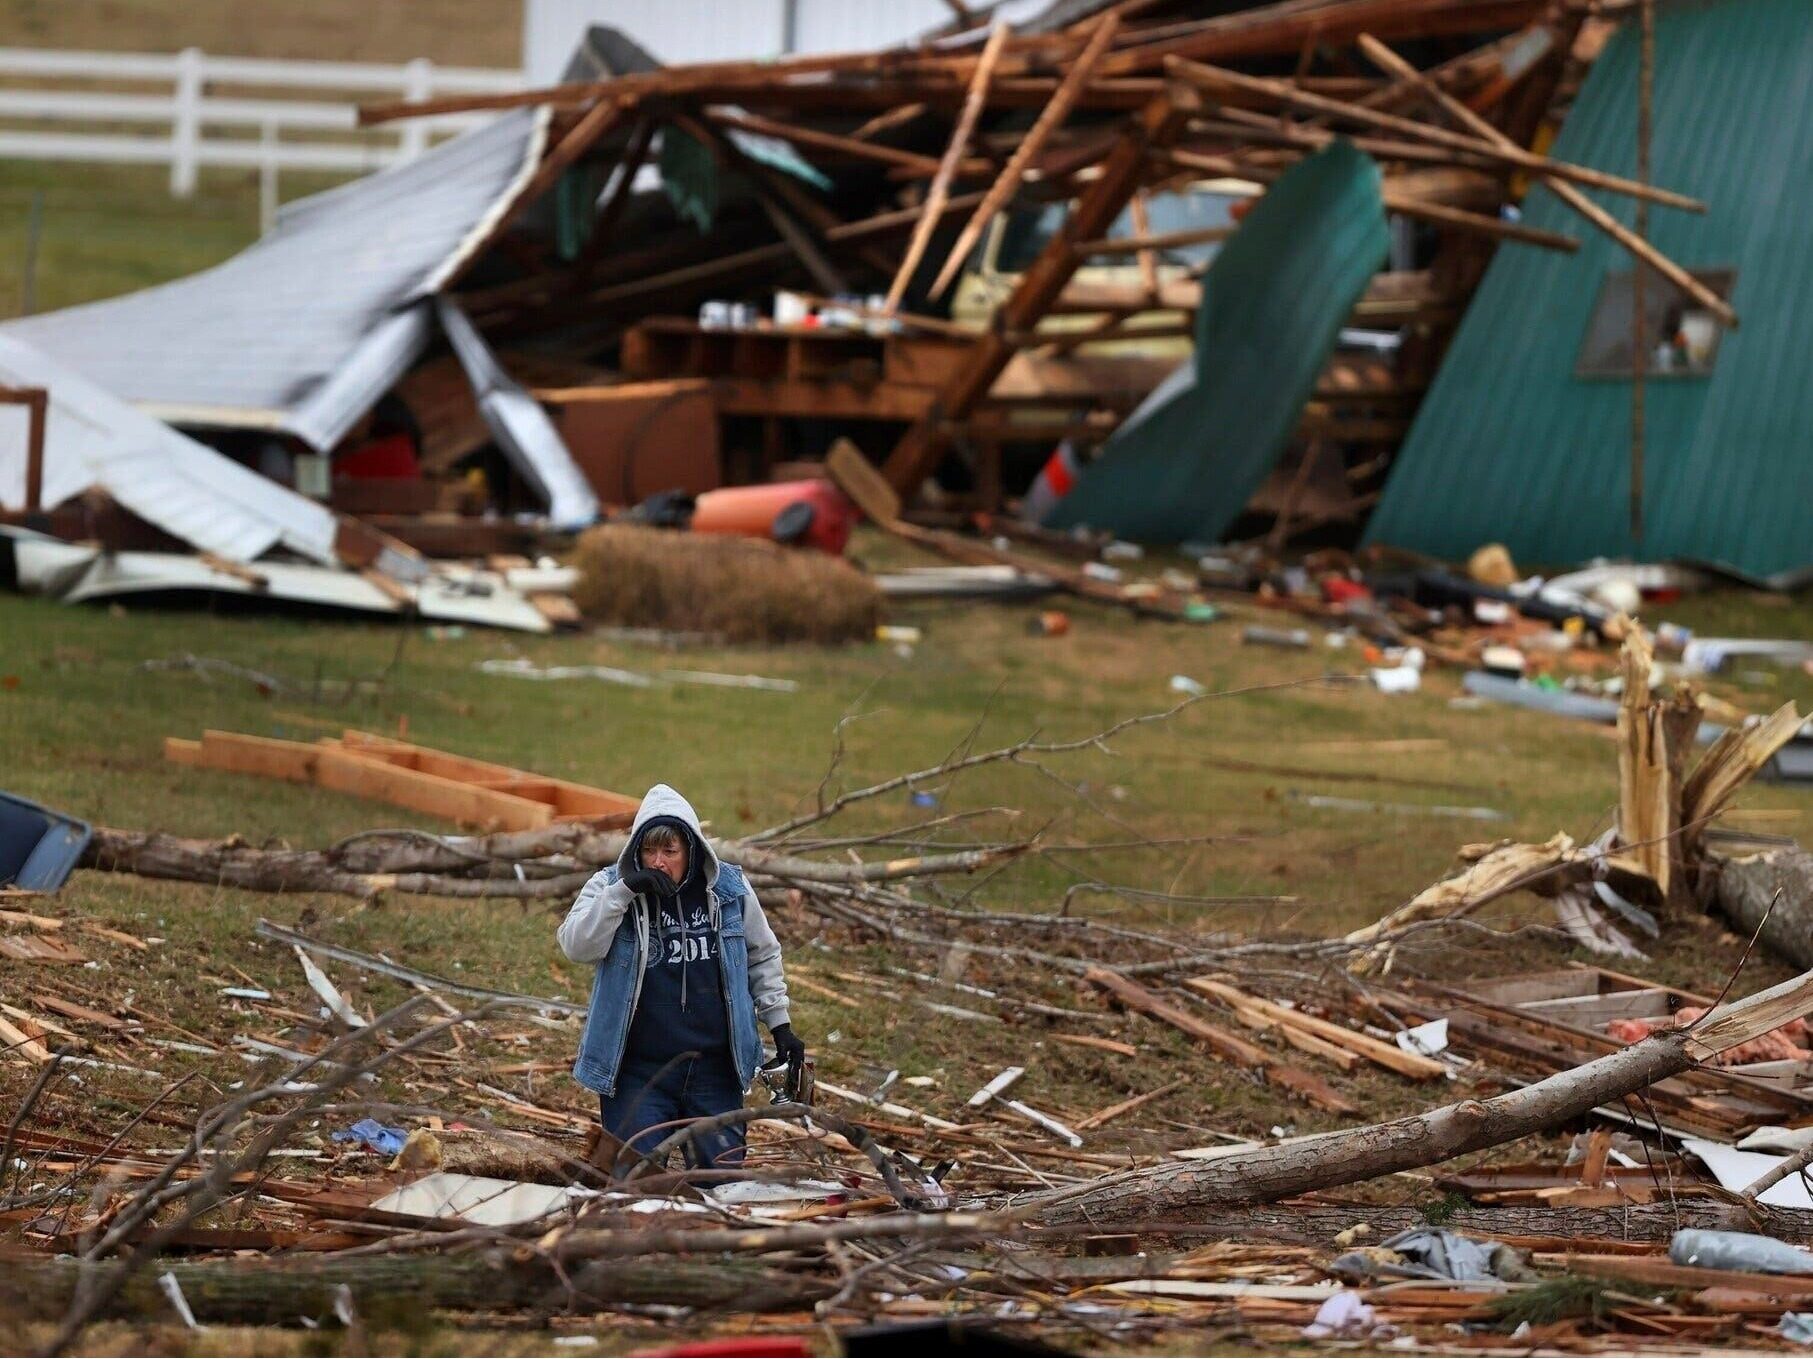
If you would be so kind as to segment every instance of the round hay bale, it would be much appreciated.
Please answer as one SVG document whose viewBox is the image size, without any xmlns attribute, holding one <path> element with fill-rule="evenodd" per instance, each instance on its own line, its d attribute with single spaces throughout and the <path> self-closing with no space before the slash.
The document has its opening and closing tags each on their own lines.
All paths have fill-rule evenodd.
<svg viewBox="0 0 1813 1359">
<path fill-rule="evenodd" d="M 713 634 L 737 643 L 837 642 L 871 638 L 881 616 L 882 597 L 871 579 L 845 561 L 812 551 L 786 548 L 762 540 L 655 529 L 634 525 L 605 525 L 587 531 L 579 540 L 575 560 L 581 575 L 573 597 L 585 617 L 608 625 Z"/>
</svg>

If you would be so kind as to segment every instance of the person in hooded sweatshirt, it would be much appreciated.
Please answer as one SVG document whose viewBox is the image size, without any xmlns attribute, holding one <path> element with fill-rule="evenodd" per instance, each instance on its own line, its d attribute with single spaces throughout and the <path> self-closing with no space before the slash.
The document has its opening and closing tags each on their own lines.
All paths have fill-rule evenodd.
<svg viewBox="0 0 1813 1359">
<path fill-rule="evenodd" d="M 706 840 L 693 807 L 674 789 L 658 783 L 644 796 L 621 857 L 588 880 L 559 929 L 558 940 L 566 958 L 596 965 L 590 1002 L 573 1075 L 600 1096 L 603 1130 L 646 1155 L 682 1122 L 739 1109 L 764 1055 L 757 1020 L 767 1026 L 780 1056 L 796 1073 L 807 1051 L 791 1027 L 780 945 L 741 869 L 720 861 Z M 688 1164 L 718 1169 L 742 1164 L 745 1132 L 740 1126 L 699 1135 L 687 1148 Z"/>
</svg>

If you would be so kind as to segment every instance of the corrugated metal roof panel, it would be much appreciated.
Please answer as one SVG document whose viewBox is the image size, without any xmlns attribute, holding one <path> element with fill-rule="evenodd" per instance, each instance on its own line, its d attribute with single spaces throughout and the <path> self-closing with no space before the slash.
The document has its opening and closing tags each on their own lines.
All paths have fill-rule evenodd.
<svg viewBox="0 0 1813 1359">
<path fill-rule="evenodd" d="M 1087 526 L 1146 542 L 1218 541 L 1276 462 L 1351 309 L 1386 256 L 1388 237 L 1377 165 L 1346 141 L 1339 141 L 1290 170 L 1270 188 L 1204 274 L 1193 361 L 1194 382 L 1174 374 L 1120 427 L 1046 521 L 1056 527 Z"/>
<path fill-rule="evenodd" d="M 0 332 L 26 341 L 117 395 L 176 418 L 288 430 L 317 448 L 331 447 L 418 355 L 430 332 L 424 299 L 473 244 L 539 159 L 547 121 L 545 109 L 510 112 L 409 162 L 292 204 L 265 239 L 211 270 L 137 293 L 8 323 Z"/>
<path fill-rule="evenodd" d="M 599 503 L 594 489 L 573 460 L 570 451 L 542 406 L 505 371 L 467 316 L 451 298 L 443 296 L 435 300 L 438 319 L 474 391 L 482 417 L 502 451 L 549 506 L 549 517 L 556 526 L 572 527 L 590 524 L 599 517 Z"/>
<path fill-rule="evenodd" d="M 1525 204 L 1530 224 L 1578 233 L 1583 248 L 1574 256 L 1503 245 L 1479 288 L 1395 465 L 1366 538 L 1460 559 L 1484 542 L 1501 541 L 1522 561 L 1554 565 L 1598 555 L 1704 559 L 1763 577 L 1813 564 L 1813 540 L 1803 528 L 1813 496 L 1813 384 L 1807 376 L 1813 342 L 1813 254 L 1805 245 L 1813 213 L 1813 29 L 1804 0 L 1726 0 L 1666 5 L 1658 16 L 1653 159 L 1655 182 L 1705 199 L 1706 215 L 1653 207 L 1649 231 L 1658 248 L 1688 269 L 1734 268 L 1739 330 L 1724 335 L 1710 377 L 1653 377 L 1646 385 L 1646 498 L 1642 541 L 1633 540 L 1629 522 L 1630 381 L 1576 378 L 1576 359 L 1604 276 L 1632 267 L 1624 252 L 1539 187 Z M 1637 40 L 1629 28 L 1616 35 L 1591 73 L 1553 151 L 1558 159 L 1634 174 Z M 1635 214 L 1630 200 L 1605 194 L 1603 204 L 1628 224 Z"/>
<path fill-rule="evenodd" d="M 279 543 L 317 561 L 334 565 L 335 517 L 328 509 L 267 479 L 131 407 L 16 338 L 0 334 L 0 385 L 46 388 L 51 395 L 45 435 L 43 501 L 53 507 L 97 485 L 138 516 L 197 548 L 239 561 L 251 561 Z M 0 421 L 0 505 L 22 506 L 26 455 L 24 420 Z"/>
</svg>

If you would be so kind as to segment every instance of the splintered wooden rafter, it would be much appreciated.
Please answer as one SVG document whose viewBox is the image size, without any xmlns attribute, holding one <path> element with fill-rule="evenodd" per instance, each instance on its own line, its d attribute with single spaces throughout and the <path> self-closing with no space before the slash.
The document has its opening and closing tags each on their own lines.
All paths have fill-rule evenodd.
<svg viewBox="0 0 1813 1359">
<path fill-rule="evenodd" d="M 1704 205 L 1678 195 L 1659 196 L 1652 186 L 1608 176 L 1587 177 L 1579 173 L 1581 167 L 1569 167 L 1525 151 L 1497 128 L 1431 82 L 1384 43 L 1362 33 L 1358 43 L 1369 59 L 1393 74 L 1414 84 L 1436 107 L 1477 138 L 1537 174 L 1545 186 L 1573 210 L 1606 233 L 1643 264 L 1653 268 L 1730 328 L 1736 329 L 1739 320 L 1734 309 L 1712 289 L 1671 260 L 1581 192 L 1576 182 L 1617 189 L 1634 197 L 1704 212 Z"/>
<path fill-rule="evenodd" d="M 1571 181 L 1689 211 L 1705 212 L 1703 201 L 1588 167 L 1553 160 L 1518 147 L 1496 131 L 1471 136 L 1309 92 L 1287 81 L 1255 77 L 1174 57 L 1165 63 L 1169 72 L 1217 95 L 1233 94 L 1332 116 L 1339 120 L 1357 122 L 1490 159 L 1543 176 Z"/>
<path fill-rule="evenodd" d="M 889 313 L 896 311 L 908 285 L 941 221 L 952 183 L 964 158 L 981 113 L 987 103 L 989 85 L 1009 32 L 1005 21 L 996 20 L 971 79 L 952 137 L 938 164 L 924 201 L 924 210 L 888 291 L 885 306 Z"/>
<path fill-rule="evenodd" d="M 950 439 L 946 422 L 963 420 L 990 389 L 1017 350 L 1014 333 L 1031 333 L 1073 276 L 1080 263 L 1076 245 L 1102 236 L 1147 174 L 1149 152 L 1167 145 L 1182 127 L 1195 101 L 1188 91 L 1167 91 L 1154 99 L 1122 129 L 1096 177 L 1074 205 L 1060 229 L 1023 275 L 977 346 L 975 358 L 941 389 L 930 410 L 906 431 L 890 455 L 883 471 L 898 493 L 911 495 L 935 468 Z"/>
<path fill-rule="evenodd" d="M 934 298 L 943 296 L 988 224 L 1014 197 L 1025 174 L 1053 132 L 1063 124 L 1120 27 L 1119 12 L 1111 10 L 1098 19 L 1085 46 L 1054 95 L 1016 147 L 1006 167 L 958 237 L 929 293 Z"/>
</svg>

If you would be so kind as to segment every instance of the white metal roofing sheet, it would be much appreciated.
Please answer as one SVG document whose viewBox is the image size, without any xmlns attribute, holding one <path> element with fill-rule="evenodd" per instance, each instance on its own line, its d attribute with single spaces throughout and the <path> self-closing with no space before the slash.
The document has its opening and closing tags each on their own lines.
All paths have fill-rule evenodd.
<svg viewBox="0 0 1813 1359">
<path fill-rule="evenodd" d="M 134 514 L 197 548 L 239 561 L 250 561 L 280 543 L 316 561 L 334 565 L 335 516 L 328 509 L 268 479 L 137 410 L 12 335 L 0 334 L 0 385 L 46 389 L 50 395 L 43 454 L 43 504 L 53 507 L 98 485 Z M 23 506 L 28 426 L 22 407 L 9 407 L 0 421 L 0 506 Z"/>
<path fill-rule="evenodd" d="M 478 243 L 539 162 L 548 123 L 548 111 L 522 108 L 433 148 L 420 157 L 288 206 L 265 238 L 213 269 L 141 292 L 7 323 L 0 333 L 29 343 L 115 394 L 172 419 L 285 430 L 319 449 L 330 448 L 419 355 L 432 330 L 426 299 Z"/>
</svg>

